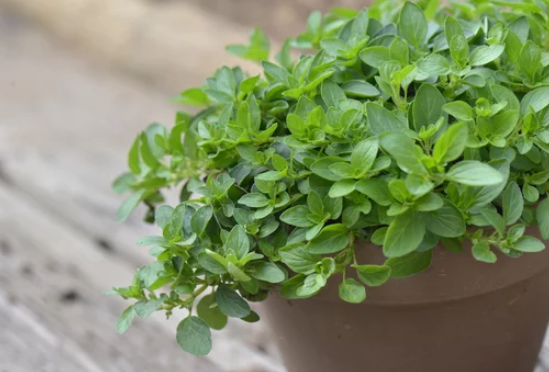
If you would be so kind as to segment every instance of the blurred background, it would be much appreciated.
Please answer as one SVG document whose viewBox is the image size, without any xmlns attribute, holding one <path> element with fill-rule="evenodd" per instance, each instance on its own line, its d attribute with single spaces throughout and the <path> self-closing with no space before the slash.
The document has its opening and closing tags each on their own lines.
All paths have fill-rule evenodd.
<svg viewBox="0 0 549 372">
<path fill-rule="evenodd" d="M 199 84 L 221 65 L 243 64 L 248 71 L 257 71 L 257 66 L 237 60 L 225 52 L 224 45 L 247 42 L 249 31 L 256 26 L 262 26 L 270 36 L 273 51 L 286 37 L 301 32 L 310 11 L 338 6 L 363 7 L 369 2 L 356 0 L 0 0 L 0 372 L 54 371 L 111 372 L 183 371 L 188 372 L 285 372 L 264 322 L 251 325 L 233 321 L 228 331 L 214 333 L 214 350 L 207 358 L 198 359 L 183 353 L 175 342 L 176 318 L 166 322 L 161 315 L 146 321 L 136 321 L 127 334 L 120 336 L 114 331 L 118 316 L 125 307 L 124 301 L 101 294 L 108 288 L 129 283 L 134 269 L 149 261 L 147 251 L 136 246 L 135 240 L 151 232 L 141 222 L 138 212 L 127 224 L 116 223 L 116 211 L 122 199 L 111 192 L 110 182 L 125 169 L 126 153 L 137 132 L 153 121 L 171 125 L 177 106 L 169 103 L 169 99 L 188 87 Z"/>
</svg>

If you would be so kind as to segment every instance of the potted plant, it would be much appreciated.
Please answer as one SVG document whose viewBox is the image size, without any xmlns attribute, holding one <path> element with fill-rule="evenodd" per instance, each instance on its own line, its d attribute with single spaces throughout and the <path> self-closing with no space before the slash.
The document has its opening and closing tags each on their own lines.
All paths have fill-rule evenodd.
<svg viewBox="0 0 549 372">
<path fill-rule="evenodd" d="M 443 5 L 437 0 L 414 2 L 380 0 L 364 11 L 337 9 L 325 16 L 315 11 L 308 20 L 306 33 L 286 42 L 273 63 L 269 59 L 269 42 L 260 30 L 255 30 L 248 45 L 229 46 L 230 52 L 261 63 L 264 74 L 249 77 L 239 68 L 221 67 L 202 87 L 185 90 L 175 101 L 203 108 L 196 116 L 180 112 L 172 129 L 154 123 L 138 136 L 129 152 L 129 172 L 115 181 L 115 191 L 133 193 L 119 209 L 123 221 L 141 201 L 149 208 L 146 220 L 159 226 L 159 235 L 143 237 L 137 244 L 150 247 L 154 262 L 137 270 L 133 284 L 113 291 L 135 302 L 122 313 L 117 330 L 124 333 L 135 316 L 146 317 L 157 311 L 189 310 L 177 327 L 177 341 L 184 351 L 201 356 L 211 352 L 211 329 L 222 329 L 231 317 L 253 322 L 260 318 L 248 303 L 266 300 L 260 312 L 268 313 L 290 372 L 359 371 L 392 372 L 530 372 L 534 367 L 549 315 L 549 255 L 542 240 L 549 238 L 549 200 L 546 195 L 549 169 L 549 1 L 473 1 Z M 163 192 L 169 188 L 179 191 L 180 204 L 163 205 Z M 292 58 L 291 47 L 304 49 L 300 58 Z"/>
</svg>

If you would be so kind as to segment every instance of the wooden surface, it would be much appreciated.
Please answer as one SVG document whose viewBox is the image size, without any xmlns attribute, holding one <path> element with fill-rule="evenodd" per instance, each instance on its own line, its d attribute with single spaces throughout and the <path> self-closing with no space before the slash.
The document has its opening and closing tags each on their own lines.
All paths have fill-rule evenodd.
<svg viewBox="0 0 549 372">
<path fill-rule="evenodd" d="M 171 123 L 176 107 L 166 102 L 169 94 L 92 63 L 85 58 L 89 54 L 69 49 L 66 44 L 55 41 L 42 29 L 33 29 L 25 20 L 0 9 L 0 167 L 0 372 L 54 371 L 77 372 L 285 372 L 263 321 L 253 325 L 232 321 L 228 331 L 214 333 L 214 350 L 208 357 L 200 359 L 184 354 L 175 343 L 174 334 L 178 317 L 169 321 L 156 317 L 146 321 L 137 321 L 126 335 L 120 336 L 114 331 L 117 317 L 126 304 L 117 298 L 104 296 L 102 292 L 112 286 L 128 284 L 135 268 L 149 260 L 146 251 L 135 244 L 136 239 L 151 232 L 135 217 L 125 224 L 115 222 L 116 211 L 121 199 L 111 193 L 110 182 L 125 166 L 126 149 L 130 146 L 136 132 L 152 121 Z M 181 64 L 179 74 L 184 88 L 210 74 L 210 63 L 220 64 L 228 58 L 221 48 L 206 50 L 188 40 L 181 47 L 185 49 L 190 60 Z M 200 35 L 212 35 L 211 21 L 197 24 L 195 32 Z M 201 11 L 189 13 L 185 17 L 200 19 Z M 549 360 L 547 349 L 542 352 L 543 359 Z"/>
<path fill-rule="evenodd" d="M 0 328 L 0 372 L 56 371 L 114 371 L 273 372 L 284 371 L 262 323 L 252 325 L 234 321 L 227 332 L 215 332 L 214 349 L 209 357 L 200 359 L 184 354 L 175 343 L 175 327 L 178 317 L 166 322 L 161 316 L 145 321 L 138 321 L 126 335 L 120 336 L 114 331 L 117 317 L 126 304 L 117 298 L 104 296 L 102 292 L 114 285 L 124 285 L 130 282 L 134 268 L 148 261 L 147 252 L 135 244 L 137 238 L 148 233 L 137 217 L 123 225 L 115 222 L 116 210 L 121 200 L 110 191 L 110 182 L 125 166 L 125 152 L 136 132 L 153 120 L 171 123 L 176 107 L 166 103 L 169 96 L 104 69 L 99 69 L 53 42 L 12 15 L 2 14 L 0 18 L 0 87 L 1 91 L 0 110 L 2 117 L 0 121 Z M 193 78 L 204 78 L 207 71 L 193 72 Z M 191 72 L 183 68 L 181 74 L 191 77 Z"/>
</svg>

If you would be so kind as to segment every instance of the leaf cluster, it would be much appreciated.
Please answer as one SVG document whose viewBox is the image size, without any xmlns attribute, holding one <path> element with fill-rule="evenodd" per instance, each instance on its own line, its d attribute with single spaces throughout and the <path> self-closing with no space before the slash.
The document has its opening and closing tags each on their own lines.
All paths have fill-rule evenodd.
<svg viewBox="0 0 549 372">
<path fill-rule="evenodd" d="M 206 355 L 211 349 L 210 329 L 223 329 L 229 317 L 258 321 L 248 302 L 264 300 L 273 288 L 289 299 L 304 299 L 318 294 L 330 279 L 341 279 L 340 297 L 350 303 L 365 301 L 368 287 L 382 286 L 387 280 L 415 275 L 429 267 L 434 249 L 446 249 L 456 253 L 466 249 L 477 260 L 493 264 L 501 255 L 515 257 L 543 250 L 546 244 L 530 234 L 536 225 L 544 239 L 549 238 L 549 201 L 547 197 L 549 169 L 549 0 L 507 1 L 477 0 L 442 6 L 439 0 L 412 2 L 381 0 L 364 10 L 335 9 L 326 15 L 316 12 L 309 17 L 306 32 L 286 42 L 273 61 L 269 61 L 270 43 L 259 28 L 252 33 L 250 44 L 229 46 L 228 51 L 261 64 L 264 74 L 249 77 L 239 68 L 222 67 L 201 86 L 184 91 L 174 101 L 203 109 L 197 116 L 179 112 L 171 129 L 154 123 L 137 137 L 129 153 L 129 171 L 115 181 L 115 191 L 132 193 L 120 209 L 119 217 L 124 220 L 141 201 L 148 205 L 147 220 L 155 223 L 162 233 L 141 239 L 137 244 L 150 247 L 156 262 L 138 269 L 131 285 L 113 292 L 137 301 L 122 314 L 117 330 L 126 331 L 135 315 L 146 318 L 159 309 L 170 315 L 174 309 L 187 309 L 191 314 L 178 325 L 177 340 L 184 350 L 196 355 Z M 175 207 L 163 205 L 164 191 L 171 188 L 179 190 L 180 204 Z M 380 250 L 387 260 L 381 265 L 363 261 L 366 251 Z M 300 58 L 294 58 L 291 49 L 303 49 Z"/>
</svg>

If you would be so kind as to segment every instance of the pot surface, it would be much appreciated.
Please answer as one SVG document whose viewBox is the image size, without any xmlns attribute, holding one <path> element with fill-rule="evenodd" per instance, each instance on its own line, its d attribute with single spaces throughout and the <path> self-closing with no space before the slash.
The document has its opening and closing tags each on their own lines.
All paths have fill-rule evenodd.
<svg viewBox="0 0 549 372">
<path fill-rule="evenodd" d="M 367 288 L 369 298 L 361 305 L 348 304 L 339 299 L 337 289 L 341 278 L 334 277 L 318 296 L 304 300 L 287 300 L 276 294 L 270 295 L 262 311 L 267 314 L 285 361 L 290 372 L 532 372 L 543 340 L 549 315 L 549 250 L 536 254 L 528 254 L 517 260 L 500 255 L 496 264 L 486 264 L 475 261 L 470 254 L 470 247 L 464 247 L 464 252 L 459 254 L 451 253 L 437 246 L 434 250 L 432 267 L 417 276 L 403 279 L 393 279 L 380 288 Z M 383 261 L 379 249 L 370 245 L 363 245 L 360 254 L 369 263 Z"/>
</svg>

